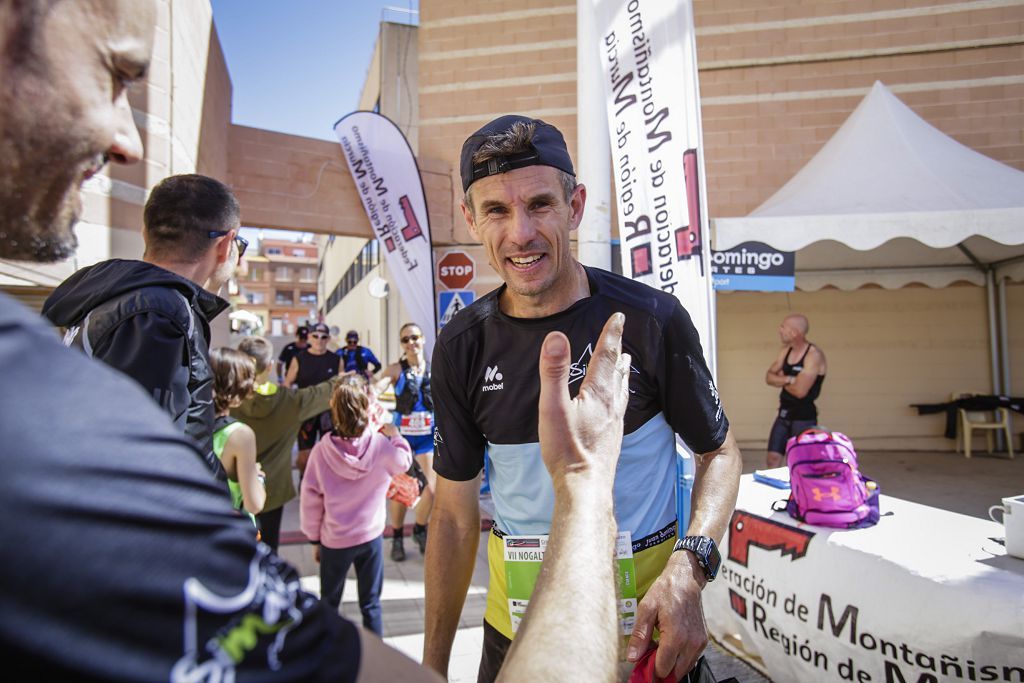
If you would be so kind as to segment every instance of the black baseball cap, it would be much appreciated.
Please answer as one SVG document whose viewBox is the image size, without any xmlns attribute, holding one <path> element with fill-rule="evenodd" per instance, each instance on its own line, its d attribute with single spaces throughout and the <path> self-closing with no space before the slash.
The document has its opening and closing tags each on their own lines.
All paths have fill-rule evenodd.
<svg viewBox="0 0 1024 683">
<path fill-rule="evenodd" d="M 460 163 L 461 178 L 464 193 L 472 183 L 481 178 L 532 165 L 541 165 L 553 167 L 575 176 L 574 168 L 563 136 L 557 128 L 541 120 L 518 115 L 505 115 L 490 122 L 471 135 L 463 144 Z M 516 154 L 490 159 L 479 164 L 473 164 L 473 156 L 490 137 L 507 132 L 515 123 L 534 124 L 534 133 L 531 141 L 532 150 Z"/>
<path fill-rule="evenodd" d="M 321 333 L 325 334 L 329 336 L 330 334 L 330 329 L 326 324 L 322 323 L 318 323 L 313 325 L 311 329 L 312 332 Z"/>
<path fill-rule="evenodd" d="M 351 330 L 347 332 L 346 336 L 346 340 L 354 338 L 354 339 L 358 341 L 359 337 L 359 333 L 355 330 Z"/>
<path fill-rule="evenodd" d="M 303 338 L 307 338 L 309 331 L 308 327 L 304 326 L 299 326 L 296 330 L 296 336 Z"/>
</svg>

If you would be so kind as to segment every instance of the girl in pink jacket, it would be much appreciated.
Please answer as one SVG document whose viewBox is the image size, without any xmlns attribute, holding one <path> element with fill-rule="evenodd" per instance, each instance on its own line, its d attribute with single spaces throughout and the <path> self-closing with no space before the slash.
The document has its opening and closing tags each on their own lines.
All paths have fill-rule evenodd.
<svg viewBox="0 0 1024 683">
<path fill-rule="evenodd" d="M 360 382 L 354 378 L 338 384 L 331 399 L 331 412 L 335 428 L 318 442 L 312 450 L 302 482 L 300 498 L 301 529 L 314 545 L 313 557 L 320 564 L 321 598 L 337 610 L 339 606 L 349 566 L 355 564 L 358 589 L 358 599 L 364 627 L 381 636 L 382 632 L 380 595 L 383 581 L 383 532 L 385 525 L 386 492 L 392 477 L 408 469 L 412 461 L 410 448 L 393 425 L 385 425 L 380 432 L 373 432 L 368 425 L 368 397 Z"/>
</svg>

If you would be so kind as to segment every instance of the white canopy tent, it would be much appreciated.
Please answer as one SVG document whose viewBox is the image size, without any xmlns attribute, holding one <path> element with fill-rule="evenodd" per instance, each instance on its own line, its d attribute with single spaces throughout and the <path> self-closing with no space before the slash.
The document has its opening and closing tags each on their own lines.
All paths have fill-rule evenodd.
<svg viewBox="0 0 1024 683">
<path fill-rule="evenodd" d="M 994 392 L 1008 385 L 1005 334 L 999 347 L 996 326 L 995 282 L 1024 281 L 1024 173 L 968 148 L 927 123 L 896 97 L 878 81 L 836 133 L 788 183 L 746 217 L 714 219 L 715 249 L 727 249 L 749 241 L 762 242 L 784 251 L 797 251 L 796 286 L 809 292 L 829 285 L 848 290 L 870 283 L 894 289 L 916 282 L 938 288 L 960 280 L 988 286 Z M 1001 296 L 1000 313 L 1005 331 L 1005 296 Z M 997 358 L 1002 351 L 1003 382 L 999 376 Z"/>
</svg>

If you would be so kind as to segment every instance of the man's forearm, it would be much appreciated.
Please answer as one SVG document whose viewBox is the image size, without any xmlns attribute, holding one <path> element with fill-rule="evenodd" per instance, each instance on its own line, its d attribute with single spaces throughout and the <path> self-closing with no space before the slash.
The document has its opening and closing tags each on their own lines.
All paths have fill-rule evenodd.
<svg viewBox="0 0 1024 683">
<path fill-rule="evenodd" d="M 528 615 L 514 641 L 498 681 L 556 680 L 565 681 L 583 680 L 590 681 L 614 680 L 621 638 L 616 601 L 614 556 L 617 526 L 611 512 L 613 503 L 610 486 L 573 482 L 556 493 L 552 528 L 542 569 L 529 605 Z M 566 628 L 566 615 L 574 614 L 572 628 Z M 573 652 L 573 658 L 564 657 L 567 652 Z"/>
<path fill-rule="evenodd" d="M 697 456 L 697 468 L 692 496 L 691 517 L 687 530 L 687 535 L 700 535 L 709 536 L 720 542 L 726 530 L 734 508 L 738 494 L 739 481 L 743 466 L 741 452 L 730 430 L 722 446 L 716 451 Z"/>
<path fill-rule="evenodd" d="M 472 577 L 480 534 L 479 509 L 460 520 L 436 510 L 430 521 L 430 530 L 425 558 L 425 631 L 423 663 L 446 677 L 452 645 L 465 599 Z"/>
</svg>

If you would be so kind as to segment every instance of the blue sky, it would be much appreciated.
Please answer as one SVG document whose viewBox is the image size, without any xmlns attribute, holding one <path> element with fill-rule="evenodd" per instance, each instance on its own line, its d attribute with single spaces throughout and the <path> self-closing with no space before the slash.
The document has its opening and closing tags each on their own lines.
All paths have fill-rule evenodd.
<svg viewBox="0 0 1024 683">
<path fill-rule="evenodd" d="M 419 0 L 212 0 L 214 19 L 233 85 L 233 123 L 335 141 L 332 125 L 338 119 L 355 109 L 371 60 L 384 7 L 418 10 Z M 386 17 L 397 21 L 400 14 L 388 12 Z"/>
</svg>

